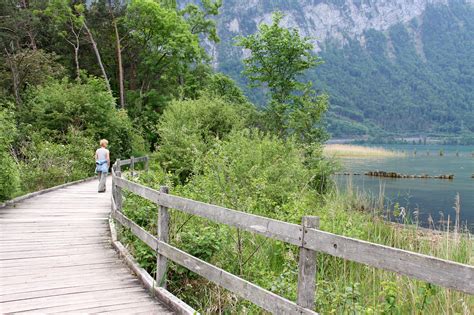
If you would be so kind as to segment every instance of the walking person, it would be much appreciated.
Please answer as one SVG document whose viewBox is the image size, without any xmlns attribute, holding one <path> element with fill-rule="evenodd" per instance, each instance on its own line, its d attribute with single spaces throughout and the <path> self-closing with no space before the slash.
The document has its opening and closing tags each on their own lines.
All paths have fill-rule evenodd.
<svg viewBox="0 0 474 315">
<path fill-rule="evenodd" d="M 96 164 L 96 169 L 95 171 L 98 175 L 99 181 L 98 192 L 103 194 L 106 190 L 106 180 L 110 163 L 110 153 L 108 149 L 107 150 L 108 142 L 105 138 L 100 141 L 100 148 L 96 150 L 95 156 Z"/>
</svg>

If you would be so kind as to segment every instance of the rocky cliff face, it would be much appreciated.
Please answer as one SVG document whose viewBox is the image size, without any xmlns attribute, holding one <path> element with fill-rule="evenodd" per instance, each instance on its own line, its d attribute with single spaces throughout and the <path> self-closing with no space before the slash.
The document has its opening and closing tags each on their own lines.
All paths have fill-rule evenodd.
<svg viewBox="0 0 474 315">
<path fill-rule="evenodd" d="M 324 0 L 320 1 L 314 0 L 268 1 L 257 0 L 243 1 L 228 0 L 223 3 L 223 15 L 221 19 L 221 30 L 226 28 L 230 36 L 248 32 L 255 28 L 259 23 L 270 23 L 272 11 L 280 10 L 286 15 L 282 23 L 287 27 L 294 27 L 299 29 L 303 35 L 314 38 L 316 50 L 320 50 L 324 47 L 324 43 L 328 40 L 342 44 L 346 43 L 348 39 L 357 39 L 364 44 L 365 40 L 364 33 L 369 30 L 373 30 L 385 32 L 391 27 L 399 23 L 408 24 L 414 20 L 420 20 L 429 5 L 448 5 L 450 0 Z M 474 0 L 465 0 L 466 3 L 474 4 Z M 416 40 L 416 30 L 412 29 L 413 36 Z"/>
</svg>

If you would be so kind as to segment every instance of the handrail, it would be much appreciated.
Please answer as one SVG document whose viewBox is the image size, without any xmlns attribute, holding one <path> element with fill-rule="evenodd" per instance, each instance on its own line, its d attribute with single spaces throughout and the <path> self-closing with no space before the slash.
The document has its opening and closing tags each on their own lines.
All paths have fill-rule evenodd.
<svg viewBox="0 0 474 315">
<path fill-rule="evenodd" d="M 474 266 L 463 264 L 426 255 L 368 242 L 319 230 L 319 220 L 315 217 L 303 217 L 303 225 L 298 225 L 238 211 L 169 194 L 163 189 L 158 191 L 131 181 L 121 177 L 120 166 L 144 161 L 148 168 L 148 158 L 132 159 L 117 161 L 112 168 L 113 184 L 113 217 L 122 225 L 131 229 L 134 234 L 157 252 L 158 262 L 157 283 L 163 284 L 166 273 L 166 259 L 170 259 L 179 264 L 273 313 L 296 312 L 303 314 L 316 314 L 312 310 L 314 302 L 316 263 L 315 256 L 317 252 L 323 252 L 334 256 L 419 279 L 424 281 L 470 294 L 474 294 Z M 299 246 L 300 253 L 297 303 L 292 302 L 188 254 L 169 244 L 167 239 L 168 223 L 168 208 L 199 216 L 217 222 Z M 155 203 L 160 206 L 158 228 L 158 238 L 150 234 L 128 218 L 121 211 L 121 189 L 125 189 Z"/>
</svg>

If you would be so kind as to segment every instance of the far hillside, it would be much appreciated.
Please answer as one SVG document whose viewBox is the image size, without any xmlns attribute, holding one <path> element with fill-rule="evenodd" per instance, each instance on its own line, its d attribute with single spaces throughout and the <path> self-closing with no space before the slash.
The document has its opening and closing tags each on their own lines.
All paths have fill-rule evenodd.
<svg viewBox="0 0 474 315">
<path fill-rule="evenodd" d="M 474 143 L 474 4 L 470 1 L 451 1 L 448 6 L 442 1 L 412 1 L 400 0 L 387 2 L 331 1 L 261 1 L 243 7 L 235 0 L 224 2 L 222 14 L 219 18 L 219 31 L 222 41 L 217 47 L 216 56 L 220 70 L 230 75 L 244 85 L 245 81 L 241 75 L 242 66 L 238 58 L 229 58 L 229 54 L 240 58 L 242 53 L 233 43 L 233 37 L 239 33 L 253 33 L 260 21 L 266 21 L 270 11 L 280 10 L 287 16 L 283 21 L 287 26 L 298 28 L 302 34 L 311 37 L 318 47 L 318 53 L 324 63 L 307 75 L 307 79 L 314 82 L 316 88 L 328 92 L 331 104 L 327 120 L 328 129 L 335 138 L 358 137 L 365 135 L 385 140 L 387 136 L 430 136 L 443 138 L 447 137 L 465 143 Z M 255 91 L 247 91 L 248 96 L 254 101 L 263 103 L 264 95 Z"/>
</svg>

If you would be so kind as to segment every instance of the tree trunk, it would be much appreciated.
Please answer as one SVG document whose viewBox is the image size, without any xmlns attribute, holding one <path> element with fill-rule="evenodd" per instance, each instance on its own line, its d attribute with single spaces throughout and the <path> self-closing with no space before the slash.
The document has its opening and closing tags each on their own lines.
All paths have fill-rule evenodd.
<svg viewBox="0 0 474 315">
<path fill-rule="evenodd" d="M 80 78 L 80 74 L 79 59 L 78 54 L 79 56 L 79 45 L 75 46 L 74 47 L 74 51 L 75 55 L 74 55 L 76 67 L 76 71 L 77 79 L 78 81 Z"/>
<path fill-rule="evenodd" d="M 112 92 L 108 78 L 100 56 L 100 54 L 96 43 L 90 30 L 84 20 L 83 25 L 85 30 L 88 35 L 92 45 L 94 51 L 105 81 L 108 90 L 112 95 Z"/>
<path fill-rule="evenodd" d="M 116 44 L 117 58 L 118 63 L 119 85 L 120 105 L 122 109 L 125 108 L 124 89 L 124 78 L 122 62 L 121 47 L 120 39 L 116 21 L 114 17 L 113 23 L 115 31 L 116 40 Z"/>
<path fill-rule="evenodd" d="M 12 80 L 13 90 L 17 107 L 21 107 L 22 101 L 20 94 L 20 75 L 18 70 L 18 66 L 15 59 L 14 54 L 10 54 L 7 49 L 5 49 L 6 57 L 6 61 L 10 69 L 12 76 Z"/>
</svg>

